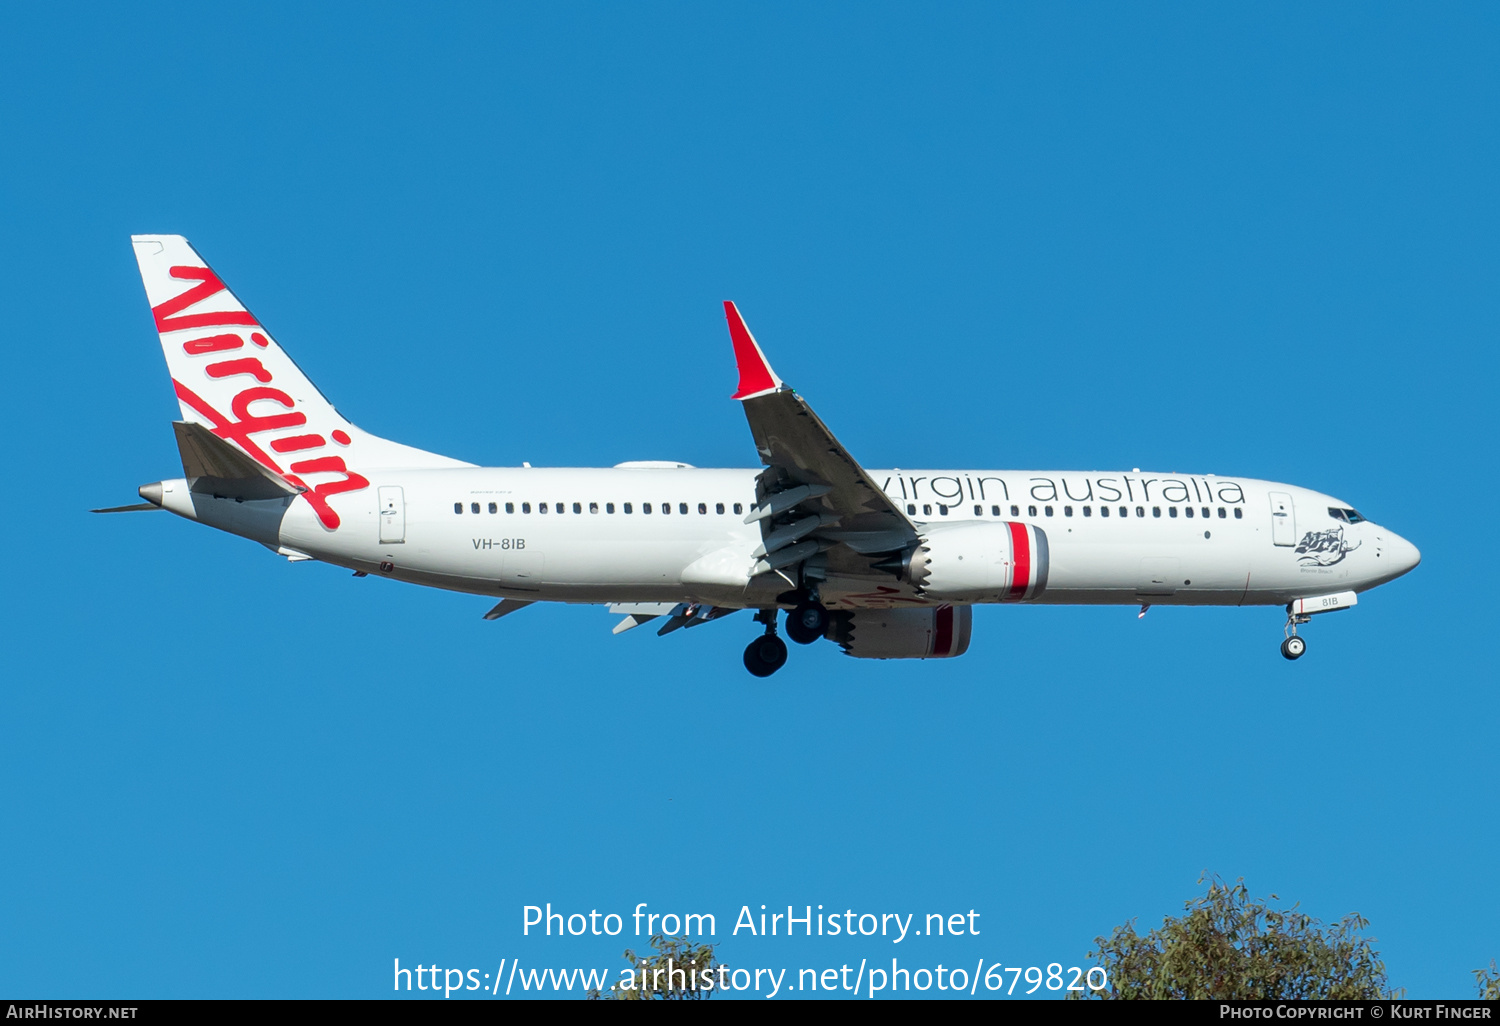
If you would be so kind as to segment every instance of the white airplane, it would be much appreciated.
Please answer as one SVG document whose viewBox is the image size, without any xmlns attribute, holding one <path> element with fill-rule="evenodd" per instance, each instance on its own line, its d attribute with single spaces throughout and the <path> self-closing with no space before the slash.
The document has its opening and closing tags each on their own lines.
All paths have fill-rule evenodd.
<svg viewBox="0 0 1500 1026">
<path fill-rule="evenodd" d="M 1142 472 L 864 470 L 799 395 L 781 382 L 731 302 L 725 305 L 742 402 L 763 469 L 707 469 L 649 460 L 596 469 L 485 468 L 376 437 L 346 421 L 180 235 L 133 236 L 136 256 L 182 413 L 174 425 L 184 476 L 141 486 L 144 503 L 95 512 L 159 509 L 259 542 L 290 560 L 317 560 L 402 581 L 499 598 L 485 618 L 494 620 L 539 601 L 606 604 L 621 618 L 616 634 L 662 616 L 661 635 L 750 608 L 764 631 L 743 653 L 747 670 L 764 678 L 785 665 L 788 647 L 777 635 L 778 613 L 787 609 L 786 634 L 800 644 L 826 638 L 860 658 L 947 658 L 968 650 L 975 603 L 1013 603 L 1155 605 L 1285 606 L 1287 616 L 1281 652 L 1294 660 L 1306 650 L 1297 628 L 1315 614 L 1351 608 L 1359 593 L 1408 573 L 1421 559 L 1415 546 L 1329 495 L 1289 485 L 1241 478 Z"/>
</svg>

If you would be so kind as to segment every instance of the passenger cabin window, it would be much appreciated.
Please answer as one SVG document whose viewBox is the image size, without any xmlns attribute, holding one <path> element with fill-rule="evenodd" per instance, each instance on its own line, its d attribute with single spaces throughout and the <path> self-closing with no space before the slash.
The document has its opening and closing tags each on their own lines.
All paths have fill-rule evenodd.
<svg viewBox="0 0 1500 1026">
<path fill-rule="evenodd" d="M 1145 511 L 1143 507 L 1138 506 L 1136 509 L 1136 516 L 1139 518 L 1144 518 L 1145 514 Z"/>
<path fill-rule="evenodd" d="M 1065 517 L 1071 517 L 1074 515 L 1074 511 L 1073 507 L 1069 505 L 1064 505 L 1063 512 Z"/>
<path fill-rule="evenodd" d="M 616 511 L 615 504 L 611 502 L 607 502 L 605 505 L 605 510 L 607 514 L 614 514 Z"/>
<path fill-rule="evenodd" d="M 907 513 L 910 515 L 916 515 L 916 508 L 915 504 L 909 503 L 907 505 Z"/>
<path fill-rule="evenodd" d="M 1190 518 L 1194 517 L 1194 509 L 1191 507 L 1185 507 L 1185 516 Z"/>
<path fill-rule="evenodd" d="M 463 506 L 461 502 L 454 502 L 454 510 L 455 514 L 462 514 L 463 510 Z"/>
<path fill-rule="evenodd" d="M 496 514 L 498 511 L 498 505 L 494 502 L 489 502 L 488 505 L 488 512 L 491 514 Z"/>
<path fill-rule="evenodd" d="M 997 517 L 1001 517 L 1002 513 L 1001 507 L 997 505 L 993 505 L 991 508 L 991 515 Z"/>
<path fill-rule="evenodd" d="M 575 501 L 572 505 L 572 509 L 573 513 L 577 514 L 581 514 L 582 510 L 581 503 Z"/>
<path fill-rule="evenodd" d="M 1177 507 L 1173 506 L 1168 508 L 1168 513 L 1170 518 L 1176 518 L 1178 515 L 1178 511 Z"/>
<path fill-rule="evenodd" d="M 947 516 L 949 512 L 949 507 L 944 504 L 939 504 L 939 511 L 940 515 Z"/>
<path fill-rule="evenodd" d="M 982 506 L 977 504 L 974 507 L 974 516 L 982 516 L 983 514 Z"/>
<path fill-rule="evenodd" d="M 685 515 L 689 512 L 687 503 L 679 503 L 679 514 Z"/>
<path fill-rule="evenodd" d="M 735 503 L 732 508 L 734 514 L 739 515 L 743 514 L 743 507 L 741 503 Z"/>
<path fill-rule="evenodd" d="M 506 502 L 505 505 L 505 512 L 508 514 L 515 514 L 515 506 L 513 502 Z"/>
<path fill-rule="evenodd" d="M 1100 513 L 1100 517 L 1106 517 L 1110 516 L 1110 508 L 1106 506 L 1101 506 Z"/>
<path fill-rule="evenodd" d="M 725 513 L 725 504 L 721 502 L 716 503 L 716 513 L 721 515 Z"/>
<path fill-rule="evenodd" d="M 480 513 L 480 504 L 477 502 L 473 502 L 470 506 L 472 514 L 476 514 Z"/>
<path fill-rule="evenodd" d="M 648 515 L 652 513 L 652 506 L 650 502 L 642 504 L 642 510 L 643 514 L 648 514 Z"/>
<path fill-rule="evenodd" d="M 1019 506 L 1014 504 L 1010 508 L 1011 516 L 1015 517 L 1020 515 Z"/>
<path fill-rule="evenodd" d="M 624 514 L 629 515 L 633 513 L 632 503 L 627 502 L 623 504 L 622 508 Z"/>
<path fill-rule="evenodd" d="M 589 507 L 589 512 L 592 514 L 597 514 L 599 511 L 599 504 L 596 502 L 590 502 Z"/>
<path fill-rule="evenodd" d="M 1219 507 L 1217 510 L 1218 517 L 1222 519 L 1227 518 L 1227 510 L 1223 507 Z"/>
<path fill-rule="evenodd" d="M 924 504 L 922 508 L 923 515 L 931 515 L 932 509 L 931 504 Z"/>
<path fill-rule="evenodd" d="M 1152 507 L 1152 514 L 1154 518 L 1160 518 L 1162 514 L 1160 507 Z"/>
<path fill-rule="evenodd" d="M 538 504 L 538 514 L 546 514 L 548 511 L 548 503 L 544 502 Z"/>
<path fill-rule="evenodd" d="M 1033 517 L 1037 517 L 1037 507 L 1034 505 L 1028 505 L 1028 516 Z"/>
<path fill-rule="evenodd" d="M 700 515 L 706 515 L 708 510 L 707 509 L 707 504 L 702 502 L 698 503 L 698 511 Z"/>
<path fill-rule="evenodd" d="M 1123 506 L 1119 508 L 1119 516 L 1123 518 L 1128 517 L 1128 508 Z"/>
<path fill-rule="evenodd" d="M 1046 505 L 1044 509 L 1045 516 L 1050 517 L 1054 516 L 1054 508 L 1050 505 Z"/>
<path fill-rule="evenodd" d="M 1209 518 L 1211 514 L 1210 508 L 1204 506 L 1201 510 L 1201 514 L 1203 518 Z"/>
<path fill-rule="evenodd" d="M 531 505 L 529 502 L 523 502 L 521 507 L 523 514 L 529 514 L 532 512 Z"/>
<path fill-rule="evenodd" d="M 1234 519 L 1242 519 L 1243 517 L 1242 509 L 1239 507 L 1234 507 Z"/>
<path fill-rule="evenodd" d="M 1092 517 L 1092 511 L 1091 506 L 1082 506 L 1082 513 L 1084 517 Z"/>
</svg>

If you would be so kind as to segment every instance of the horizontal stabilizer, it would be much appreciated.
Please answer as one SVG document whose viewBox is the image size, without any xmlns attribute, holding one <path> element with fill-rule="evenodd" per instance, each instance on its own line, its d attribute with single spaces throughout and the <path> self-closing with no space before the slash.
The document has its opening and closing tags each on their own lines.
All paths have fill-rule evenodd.
<svg viewBox="0 0 1500 1026">
<path fill-rule="evenodd" d="M 277 499 L 297 495 L 301 490 L 199 424 L 179 421 L 173 423 L 185 476 L 191 490 L 198 493 L 245 500 Z"/>
<path fill-rule="evenodd" d="M 147 502 L 123 506 L 90 510 L 93 513 L 112 513 L 142 511 L 149 511 L 162 509 L 159 505 Z"/>
</svg>

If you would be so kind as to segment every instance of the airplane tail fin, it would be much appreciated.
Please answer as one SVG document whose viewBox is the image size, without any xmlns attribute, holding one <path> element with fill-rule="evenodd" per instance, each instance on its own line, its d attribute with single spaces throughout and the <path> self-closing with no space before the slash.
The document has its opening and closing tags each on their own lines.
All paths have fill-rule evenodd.
<svg viewBox="0 0 1500 1026">
<path fill-rule="evenodd" d="M 369 487 L 362 470 L 469 466 L 461 461 L 395 443 L 360 430 L 341 415 L 182 236 L 138 235 L 131 239 L 184 421 L 206 429 L 293 486 L 312 504 L 325 528 L 336 530 L 340 519 L 327 500 L 335 495 Z"/>
</svg>

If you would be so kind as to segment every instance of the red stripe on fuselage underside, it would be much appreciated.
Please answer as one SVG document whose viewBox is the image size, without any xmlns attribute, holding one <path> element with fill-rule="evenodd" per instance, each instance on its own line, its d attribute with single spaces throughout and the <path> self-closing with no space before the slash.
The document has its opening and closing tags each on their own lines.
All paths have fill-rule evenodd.
<svg viewBox="0 0 1500 1026">
<path fill-rule="evenodd" d="M 1030 546 L 1026 525 L 1012 521 L 1009 525 L 1013 550 L 1013 578 L 1009 596 L 1012 600 L 1024 597 L 1030 582 Z"/>
<path fill-rule="evenodd" d="M 939 605 L 935 612 L 935 618 L 936 636 L 933 655 L 940 657 L 950 655 L 953 643 L 953 607 L 949 605 Z"/>
</svg>

